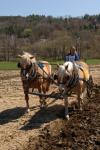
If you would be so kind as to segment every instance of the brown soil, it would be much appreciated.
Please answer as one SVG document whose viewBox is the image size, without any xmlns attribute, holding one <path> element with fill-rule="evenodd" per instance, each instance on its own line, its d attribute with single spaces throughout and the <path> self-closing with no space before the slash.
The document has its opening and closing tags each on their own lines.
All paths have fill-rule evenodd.
<svg viewBox="0 0 100 150">
<path fill-rule="evenodd" d="M 100 148 L 100 104 L 100 86 L 98 90 L 99 94 L 96 94 L 86 105 L 84 109 L 84 111 L 80 112 L 70 112 L 70 116 L 71 116 L 69 121 L 67 121 L 63 119 L 56 119 L 55 121 L 51 122 L 42 129 L 41 133 L 38 138 L 37 142 L 34 146 L 34 141 L 33 136 L 30 140 L 26 149 L 26 150 L 30 149 L 31 150 L 35 149 L 44 150 L 85 150 L 99 150 Z M 59 115 L 63 113 L 62 109 L 59 113 Z"/>
<path fill-rule="evenodd" d="M 49 98 L 47 100 L 48 106 L 45 110 L 40 110 L 39 105 L 39 101 L 38 97 L 30 95 L 30 103 L 31 111 L 28 113 L 26 113 L 25 105 L 24 96 L 20 79 L 19 75 L 19 71 L 1 71 L 0 74 L 0 130 L 0 150 L 56 150 L 93 150 L 99 150 L 100 144 L 100 80 L 99 73 L 94 72 L 94 69 L 92 73 L 95 82 L 98 86 L 94 89 L 95 91 L 92 98 L 86 103 L 82 112 L 70 110 L 70 120 L 68 121 L 63 119 L 63 114 L 64 110 L 63 101 L 61 100 L 56 101 Z M 55 87 L 52 87 L 52 92 Z"/>
</svg>

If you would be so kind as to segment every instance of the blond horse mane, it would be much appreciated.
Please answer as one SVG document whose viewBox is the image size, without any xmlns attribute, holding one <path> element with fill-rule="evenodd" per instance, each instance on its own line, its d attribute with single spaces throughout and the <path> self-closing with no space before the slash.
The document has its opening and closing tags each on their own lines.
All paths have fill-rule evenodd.
<svg viewBox="0 0 100 150">
<path fill-rule="evenodd" d="M 23 52 L 23 55 L 19 55 L 17 56 L 21 58 L 21 62 L 26 63 L 30 64 L 29 63 L 31 62 L 32 63 L 36 62 L 36 60 L 35 56 L 27 52 Z"/>
</svg>

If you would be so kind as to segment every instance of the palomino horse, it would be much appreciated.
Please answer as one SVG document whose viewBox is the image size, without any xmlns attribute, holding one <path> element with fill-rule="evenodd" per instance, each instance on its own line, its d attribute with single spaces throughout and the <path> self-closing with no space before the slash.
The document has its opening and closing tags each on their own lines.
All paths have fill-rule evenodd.
<svg viewBox="0 0 100 150">
<path fill-rule="evenodd" d="M 66 62 L 62 65 L 60 65 L 58 66 L 57 75 L 57 81 L 59 86 L 59 90 L 63 93 L 64 98 L 65 112 L 65 118 L 69 119 L 68 108 L 68 92 L 72 92 L 74 91 L 76 93 L 77 97 L 78 106 L 81 111 L 82 109 L 82 105 L 85 92 L 86 94 L 87 84 L 88 83 L 90 76 L 89 68 L 88 66 L 85 62 L 79 61 L 75 62 Z"/>
<path fill-rule="evenodd" d="M 45 94 L 49 89 L 50 84 L 50 80 L 49 78 L 51 74 L 51 65 L 46 61 L 39 61 L 41 62 L 36 61 L 36 58 L 32 55 L 26 52 L 25 51 L 23 55 L 18 55 L 20 58 L 20 62 L 18 63 L 18 67 L 21 68 L 21 72 L 20 73 L 23 86 L 25 96 L 27 111 L 29 111 L 29 97 L 28 92 L 29 94 L 29 88 L 32 88 L 33 91 L 35 88 L 38 89 L 39 93 L 43 92 Z M 45 105 L 45 100 L 43 96 L 38 96 L 40 97 L 40 101 L 41 107 Z"/>
</svg>

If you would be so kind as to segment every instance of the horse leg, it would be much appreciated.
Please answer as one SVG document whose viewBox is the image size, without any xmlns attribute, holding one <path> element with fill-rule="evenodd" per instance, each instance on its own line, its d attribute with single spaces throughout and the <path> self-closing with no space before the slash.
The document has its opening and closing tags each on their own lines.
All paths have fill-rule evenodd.
<svg viewBox="0 0 100 150">
<path fill-rule="evenodd" d="M 49 89 L 48 83 L 46 81 L 42 86 L 42 90 L 45 95 L 46 93 Z M 46 107 L 46 97 L 44 96 L 42 97 L 43 107 Z"/>
<path fill-rule="evenodd" d="M 39 95 L 40 108 L 43 108 L 43 96 Z M 38 89 L 38 92 L 41 93 L 42 89 L 41 90 L 41 85 Z"/>
<path fill-rule="evenodd" d="M 78 92 L 78 106 L 79 110 L 82 110 L 82 101 L 83 97 L 82 99 L 83 95 L 83 92 L 81 91 L 82 92 Z"/>
<path fill-rule="evenodd" d="M 65 97 L 64 101 L 65 109 L 65 117 L 68 121 L 69 120 L 68 107 L 68 97 Z"/>
<path fill-rule="evenodd" d="M 42 97 L 43 101 L 42 100 L 43 103 L 43 107 L 46 107 L 46 97 L 44 96 Z M 43 93 L 46 94 L 46 92 Z"/>
<path fill-rule="evenodd" d="M 27 112 L 31 111 L 30 110 L 29 105 L 29 98 L 28 93 L 25 93 L 25 97 L 26 103 Z"/>
<path fill-rule="evenodd" d="M 41 96 L 40 98 L 41 108 L 45 108 L 46 106 L 46 100 L 45 102 L 46 98 L 45 96 Z M 42 94 L 47 94 L 45 93 L 44 93 Z"/>
<path fill-rule="evenodd" d="M 25 97 L 26 104 L 27 112 L 29 112 L 30 111 L 29 106 L 29 97 L 28 92 L 29 94 L 29 86 L 27 81 L 23 81 L 23 86 Z"/>
<path fill-rule="evenodd" d="M 43 107 L 46 107 L 46 97 L 44 96 L 42 97 L 43 101 Z M 44 89 L 43 88 L 43 93 L 46 94 L 46 90 Z"/>
<path fill-rule="evenodd" d="M 39 98 L 40 106 L 40 108 L 43 108 L 43 101 L 42 96 L 39 96 L 40 100 Z"/>
</svg>

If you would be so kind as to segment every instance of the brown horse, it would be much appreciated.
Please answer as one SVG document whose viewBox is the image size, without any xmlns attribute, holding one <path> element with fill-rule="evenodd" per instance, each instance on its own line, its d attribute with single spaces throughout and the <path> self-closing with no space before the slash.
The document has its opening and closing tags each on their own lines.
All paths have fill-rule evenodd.
<svg viewBox="0 0 100 150">
<path fill-rule="evenodd" d="M 69 119 L 68 108 L 68 94 L 69 92 L 73 92 L 74 91 L 76 93 L 77 97 L 78 106 L 81 111 L 82 109 L 82 105 L 85 92 L 86 94 L 87 84 L 88 83 L 90 76 L 89 68 L 88 66 L 85 62 L 79 61 L 77 62 L 66 62 L 62 65 L 60 65 L 59 64 L 58 69 L 56 77 L 57 75 L 58 86 L 59 84 L 59 89 L 63 95 L 64 96 L 65 112 L 65 118 Z"/>
<path fill-rule="evenodd" d="M 51 65 L 46 61 L 42 61 L 38 62 L 35 57 L 35 56 L 32 55 L 26 52 L 25 51 L 23 55 L 19 55 L 20 59 L 20 63 L 19 61 L 18 66 L 21 70 L 21 73 L 20 71 L 21 78 L 23 85 L 24 92 L 25 96 L 27 111 L 29 111 L 29 97 L 28 92 L 29 94 L 29 89 L 32 88 L 32 92 L 35 88 L 38 89 L 39 93 L 43 93 L 42 92 L 45 94 L 49 89 L 50 85 L 50 78 L 49 78 L 51 74 Z M 42 96 L 38 96 L 40 97 L 40 101 L 41 107 L 45 106 L 46 102 L 45 104 L 45 98 Z"/>
</svg>

